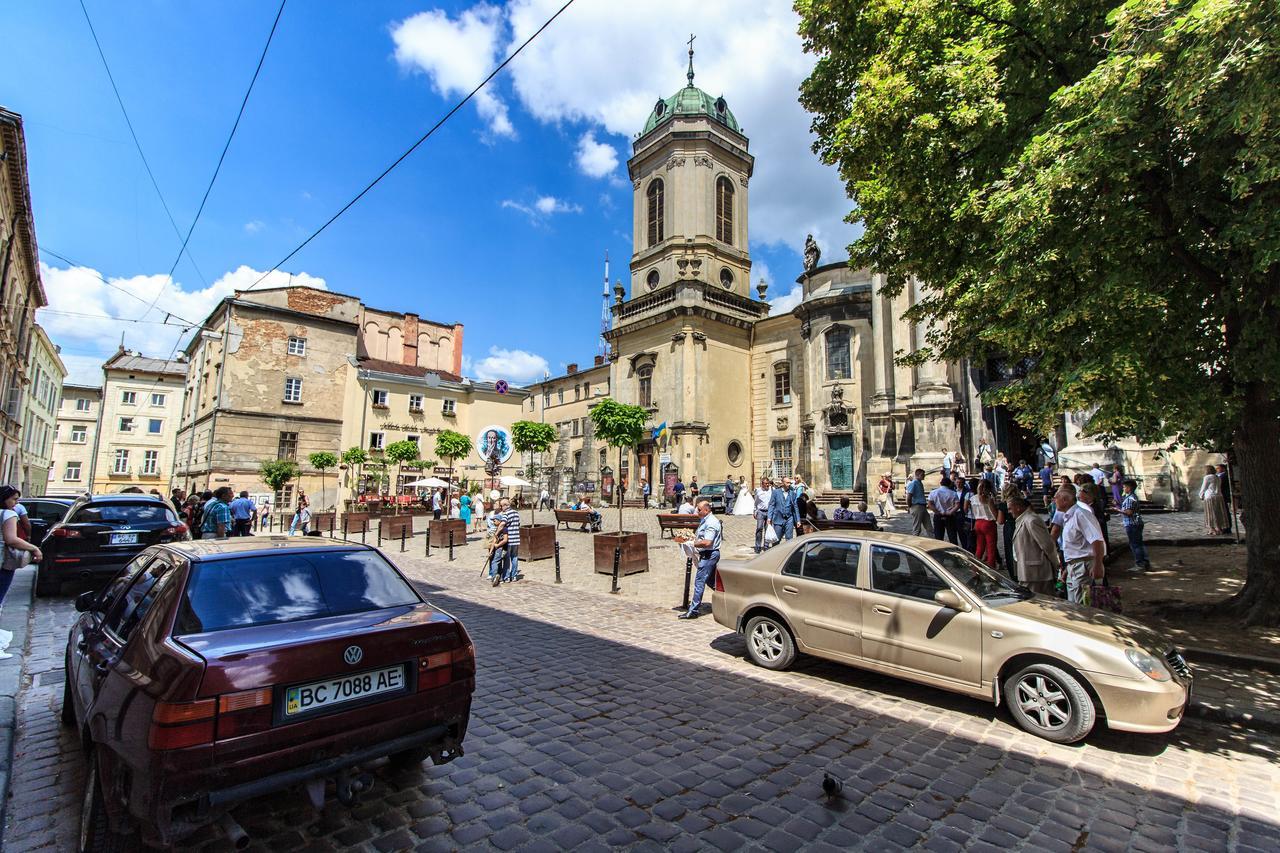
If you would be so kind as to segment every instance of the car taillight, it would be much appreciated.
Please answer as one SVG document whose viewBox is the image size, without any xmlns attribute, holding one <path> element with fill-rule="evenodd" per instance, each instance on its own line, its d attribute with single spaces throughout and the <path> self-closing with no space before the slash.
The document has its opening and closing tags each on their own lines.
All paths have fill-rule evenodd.
<svg viewBox="0 0 1280 853">
<path fill-rule="evenodd" d="M 454 681 L 474 676 L 475 671 L 473 646 L 469 644 L 453 650 L 419 658 L 418 687 L 419 691 L 441 687 Z"/>
<path fill-rule="evenodd" d="M 192 702 L 158 702 L 153 711 L 153 718 L 148 741 L 151 748 L 158 750 L 178 749 L 212 742 L 214 738 L 215 717 L 217 708 L 217 700 L 205 699 Z"/>
<path fill-rule="evenodd" d="M 271 727 L 273 717 L 272 710 L 273 689 L 271 687 L 222 695 L 218 699 L 217 740 L 265 731 Z"/>
<path fill-rule="evenodd" d="M 187 525 L 180 522 L 179 524 L 166 528 L 165 534 L 170 536 L 187 534 L 189 529 Z"/>
<path fill-rule="evenodd" d="M 713 586 L 715 592 L 721 593 L 725 592 L 725 590 L 720 572 L 716 570 L 715 574 L 714 587 Z"/>
<path fill-rule="evenodd" d="M 63 527 L 58 527 L 51 530 L 51 535 L 58 538 L 81 538 L 81 534 L 79 530 Z"/>
</svg>

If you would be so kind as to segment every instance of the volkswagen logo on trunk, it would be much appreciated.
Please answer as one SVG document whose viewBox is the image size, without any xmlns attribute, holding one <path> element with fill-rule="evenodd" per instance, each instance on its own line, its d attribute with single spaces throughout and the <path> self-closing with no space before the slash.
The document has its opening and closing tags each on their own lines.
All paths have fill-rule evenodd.
<svg viewBox="0 0 1280 853">
<path fill-rule="evenodd" d="M 362 660 L 363 654 L 362 649 L 358 646 L 353 645 L 346 648 L 343 655 L 345 662 L 351 665 L 357 664 Z"/>
</svg>

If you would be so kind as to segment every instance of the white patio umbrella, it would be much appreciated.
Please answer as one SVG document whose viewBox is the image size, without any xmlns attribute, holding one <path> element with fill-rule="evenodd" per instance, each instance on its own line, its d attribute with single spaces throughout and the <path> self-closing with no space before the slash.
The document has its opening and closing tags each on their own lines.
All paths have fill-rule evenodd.
<svg viewBox="0 0 1280 853">
<path fill-rule="evenodd" d="M 428 487 L 432 488 L 441 487 L 447 487 L 449 484 L 445 481 L 435 477 L 431 477 L 414 481 L 404 484 L 407 487 Z"/>
<path fill-rule="evenodd" d="M 499 478 L 499 481 L 502 485 L 512 487 L 525 487 L 532 486 L 531 483 L 518 477 L 512 476 L 504 476 Z"/>
</svg>

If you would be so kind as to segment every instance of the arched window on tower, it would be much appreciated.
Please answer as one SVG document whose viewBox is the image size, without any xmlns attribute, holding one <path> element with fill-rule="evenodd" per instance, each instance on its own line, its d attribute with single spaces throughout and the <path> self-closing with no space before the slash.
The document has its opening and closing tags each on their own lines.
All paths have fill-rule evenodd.
<svg viewBox="0 0 1280 853">
<path fill-rule="evenodd" d="M 734 191 L 731 179 L 721 176 L 716 183 L 716 197 L 717 201 L 716 228 L 717 240 L 732 245 L 733 241 L 733 213 Z"/>
<path fill-rule="evenodd" d="M 641 368 L 637 371 L 639 394 L 639 406 L 648 407 L 652 405 L 652 393 L 651 389 L 652 375 L 652 368 L 647 366 Z"/>
<path fill-rule="evenodd" d="M 827 359 L 827 380 L 849 379 L 851 375 L 850 344 L 850 330 L 846 326 L 832 326 L 826 335 Z"/>
<path fill-rule="evenodd" d="M 664 237 L 664 187 L 662 179 L 655 179 L 649 184 L 647 195 L 648 246 L 654 246 L 663 241 Z"/>
</svg>

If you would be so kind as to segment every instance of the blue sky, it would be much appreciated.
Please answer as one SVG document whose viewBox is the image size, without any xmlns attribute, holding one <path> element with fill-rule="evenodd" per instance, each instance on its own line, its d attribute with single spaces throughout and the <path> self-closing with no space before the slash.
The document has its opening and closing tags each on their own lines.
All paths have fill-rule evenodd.
<svg viewBox="0 0 1280 853">
<path fill-rule="evenodd" d="M 688 32 L 696 32 L 698 85 L 729 100 L 758 158 L 750 210 L 751 252 L 774 297 L 790 302 L 805 232 L 814 231 L 829 260 L 842 254 L 854 231 L 840 221 L 849 208 L 836 177 L 809 152 L 808 118 L 795 102 L 796 87 L 813 63 L 802 52 L 789 2 L 761 2 L 748 17 L 731 2 L 579 0 L 471 104 L 266 284 L 301 280 L 359 296 L 368 304 L 466 325 L 464 355 L 471 375 L 523 382 L 595 354 L 605 251 L 613 260 L 613 277 L 629 282 L 631 187 L 624 170 L 630 141 L 654 101 L 683 85 Z M 114 349 L 123 331 L 127 347 L 162 356 L 171 352 L 180 329 L 162 324 L 166 311 L 197 321 L 224 295 L 257 279 L 382 170 L 561 4 L 548 0 L 515 0 L 508 4 L 389 2 L 355 4 L 314 0 L 289 2 L 241 124 L 189 248 L 199 271 L 184 257 L 171 282 L 165 278 L 180 245 L 134 149 L 77 0 L 49 0 L 6 8 L 7 50 L 0 59 L 0 103 L 24 116 L 38 241 L 86 268 L 43 257 L 51 307 L 40 316 L 77 376 Z M 155 177 L 180 228 L 189 226 L 277 11 L 276 1 L 86 3 Z M 98 315 L 146 320 L 140 324 L 101 319 Z"/>
</svg>

